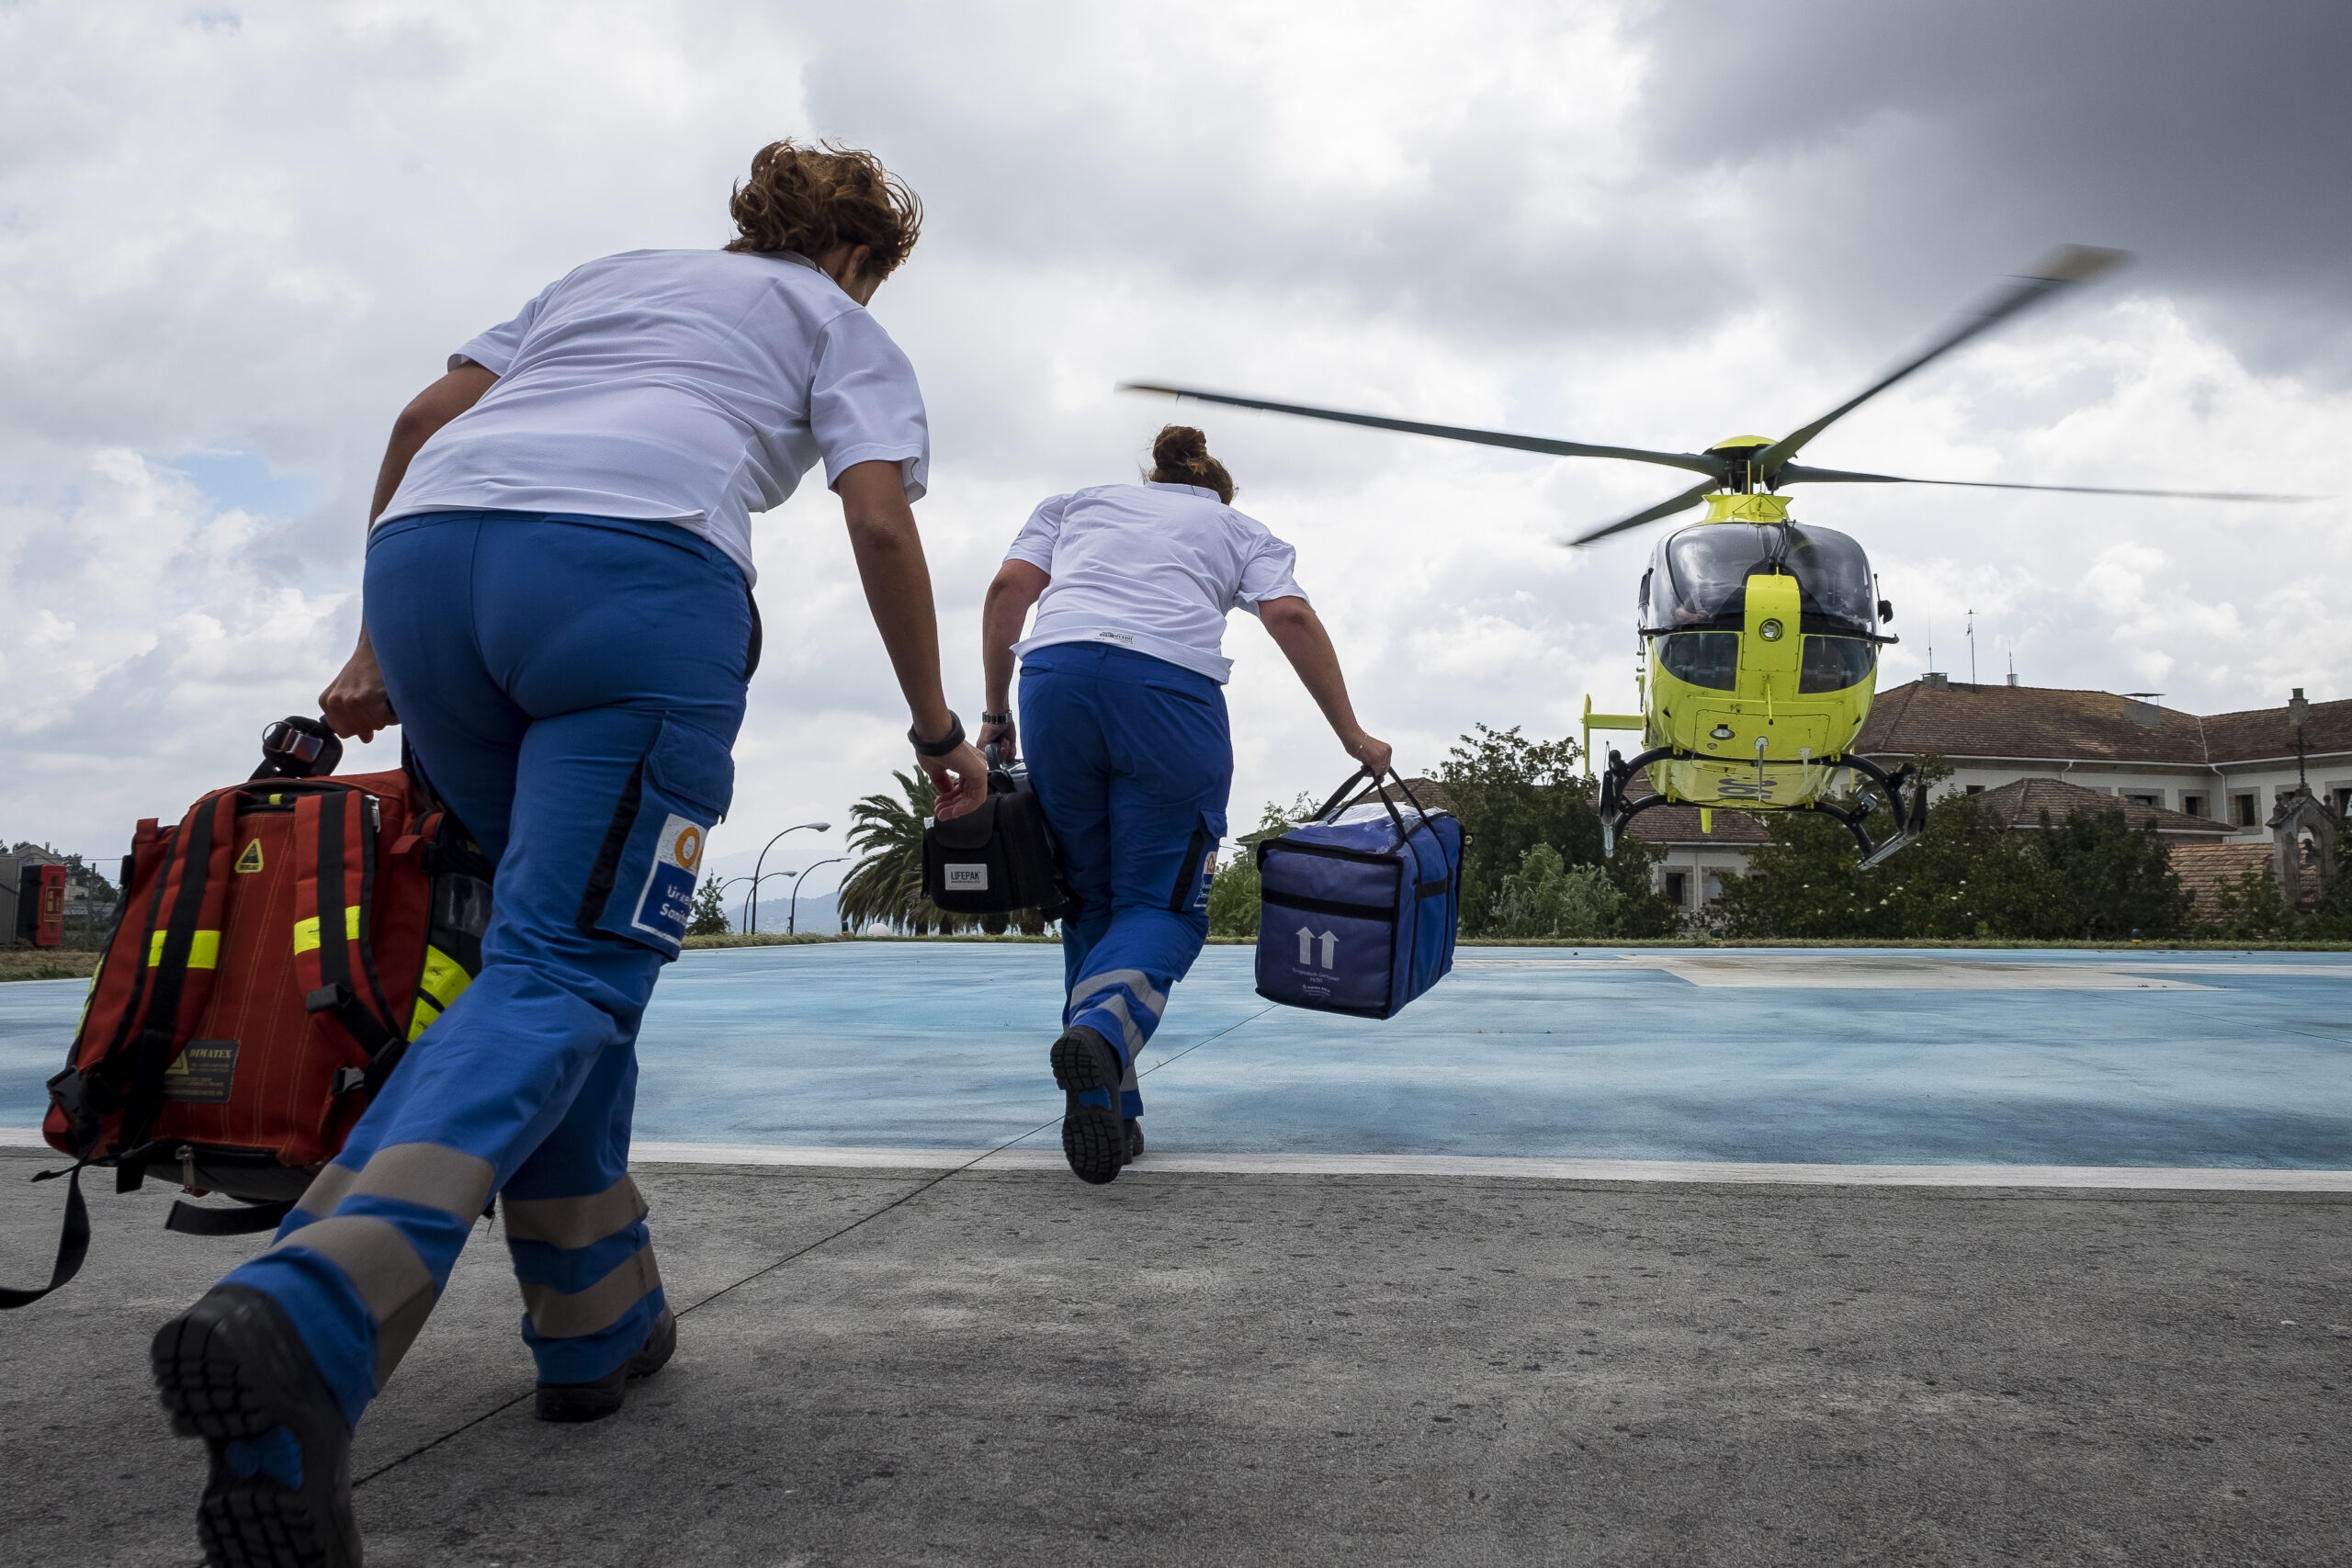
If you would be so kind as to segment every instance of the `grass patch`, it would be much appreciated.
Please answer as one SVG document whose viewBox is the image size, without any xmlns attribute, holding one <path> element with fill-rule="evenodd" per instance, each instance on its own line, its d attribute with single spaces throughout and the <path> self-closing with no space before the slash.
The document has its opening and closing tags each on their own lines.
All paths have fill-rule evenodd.
<svg viewBox="0 0 2352 1568">
<path fill-rule="evenodd" d="M 87 977 L 95 972 L 100 954 L 95 952 L 82 952 L 55 949 L 0 949 L 0 982 Z"/>
</svg>

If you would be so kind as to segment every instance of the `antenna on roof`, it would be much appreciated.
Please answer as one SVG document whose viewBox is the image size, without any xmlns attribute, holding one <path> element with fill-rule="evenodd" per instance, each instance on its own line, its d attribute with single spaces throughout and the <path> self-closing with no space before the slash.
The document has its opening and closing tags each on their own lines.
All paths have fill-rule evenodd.
<svg viewBox="0 0 2352 1568">
<path fill-rule="evenodd" d="M 1971 664 L 1971 687 L 1978 684 L 1973 624 L 1973 613 L 1972 608 L 1965 612 L 1964 634 L 1967 639 Z"/>
</svg>

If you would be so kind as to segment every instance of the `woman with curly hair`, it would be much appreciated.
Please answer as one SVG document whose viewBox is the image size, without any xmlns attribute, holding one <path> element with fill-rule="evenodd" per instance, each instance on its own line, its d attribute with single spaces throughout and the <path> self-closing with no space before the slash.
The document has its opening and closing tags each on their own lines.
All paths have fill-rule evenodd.
<svg viewBox="0 0 2352 1568">
<path fill-rule="evenodd" d="M 1227 614 L 1238 607 L 1256 615 L 1292 665 L 1350 756 L 1377 777 L 1390 767 L 1390 748 L 1358 724 L 1329 636 L 1292 575 L 1296 552 L 1261 523 L 1233 508 L 1234 482 L 1196 428 L 1170 425 L 1158 433 L 1146 483 L 1094 487 L 1042 502 L 1015 538 L 985 599 L 982 639 L 987 706 L 979 739 L 1012 756 L 1017 739 L 1010 689 L 1018 656 L 1021 722 L 1028 728 L 1031 780 L 1061 846 L 1078 905 L 1063 917 L 1067 999 L 1049 1064 L 1066 1100 L 1062 1143 L 1072 1171 L 1089 1183 L 1108 1183 L 1143 1147 L 1136 1058 L 1163 1018 L 1171 987 L 1188 973 L 1206 940 L 1208 886 L 1226 824 L 1233 761 L 1223 688 L 1232 666 L 1220 651 Z M 1020 638 L 1031 605 L 1038 612 L 1028 637 Z"/>
<path fill-rule="evenodd" d="M 676 1341 L 628 1158 L 639 1024 L 660 969 L 680 951 L 706 835 L 730 805 L 734 740 L 760 648 L 750 515 L 780 504 L 819 463 L 838 497 L 871 613 L 911 713 L 910 741 L 950 817 L 978 803 L 987 770 L 942 696 L 931 584 L 910 504 L 925 492 L 929 455 L 925 412 L 910 365 L 865 307 L 916 243 L 920 206 L 870 153 L 780 141 L 761 150 L 731 202 L 738 236 L 721 251 L 636 251 L 584 264 L 459 350 L 396 421 L 373 498 L 359 645 L 320 700 L 336 732 L 364 738 L 400 723 L 424 773 L 497 868 L 479 976 L 419 1037 L 265 1251 L 164 1327 L 153 1342 L 154 1374 L 179 1432 L 207 1438 L 212 1460 L 198 1527 L 211 1562 L 357 1563 L 348 1472 L 351 1428 L 423 1325 L 476 1219 L 498 1194 L 537 1371 L 541 1419 L 589 1421 L 619 1409 L 627 1382 L 659 1369 Z"/>
</svg>

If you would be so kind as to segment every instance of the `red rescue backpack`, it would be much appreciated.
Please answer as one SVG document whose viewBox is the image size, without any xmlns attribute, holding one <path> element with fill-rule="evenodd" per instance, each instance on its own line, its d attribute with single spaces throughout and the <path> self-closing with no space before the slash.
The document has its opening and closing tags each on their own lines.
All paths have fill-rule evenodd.
<svg viewBox="0 0 2352 1568">
<path fill-rule="evenodd" d="M 142 820 L 122 870 L 122 896 L 64 1071 L 51 1079 L 44 1138 L 74 1161 L 70 1177 L 64 1231 L 50 1285 L 39 1291 L 0 1290 L 0 1309 L 24 1305 L 71 1280 L 87 1249 L 88 1222 L 78 1182 L 84 1166 L 112 1166 L 119 1192 L 138 1190 L 151 1169 L 171 1171 L 189 1194 L 222 1193 L 246 1205 L 232 1210 L 175 1202 L 166 1226 L 185 1234 L 228 1235 L 272 1229 L 334 1155 L 407 1047 L 477 975 L 490 908 L 491 865 L 414 769 L 330 778 L 342 747 L 318 720 L 289 718 L 266 731 L 263 767 L 247 782 L 204 795 L 173 829 Z"/>
</svg>

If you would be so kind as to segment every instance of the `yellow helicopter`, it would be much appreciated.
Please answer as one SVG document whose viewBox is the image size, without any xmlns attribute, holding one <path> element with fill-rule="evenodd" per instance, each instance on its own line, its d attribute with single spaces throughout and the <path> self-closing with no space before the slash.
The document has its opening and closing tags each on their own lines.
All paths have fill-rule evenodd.
<svg viewBox="0 0 2352 1568">
<path fill-rule="evenodd" d="M 1867 718 L 1874 694 L 1879 648 L 1899 640 L 1882 629 L 1893 616 L 1861 546 L 1847 534 L 1793 521 L 1780 489 L 1797 482 L 1906 483 L 2114 495 L 2237 501 L 2305 500 L 2288 496 L 1926 479 L 1809 467 L 1792 461 L 1800 449 L 1838 419 L 1926 366 L 2057 291 L 2110 270 L 2126 258 L 2120 251 L 2069 245 L 2001 288 L 1932 344 L 1851 399 L 1781 439 L 1736 436 L 1698 453 L 1670 453 L 1419 423 L 1155 383 L 1122 383 L 1131 390 L 1559 456 L 1607 457 L 1677 468 L 1703 476 L 1699 483 L 1668 500 L 1566 542 L 1580 547 L 1704 503 L 1707 516 L 1661 541 L 1639 587 L 1642 715 L 1584 714 L 1588 769 L 1593 729 L 1641 730 L 1644 749 L 1630 761 L 1610 750 L 1599 798 L 1608 851 L 1635 814 L 1670 802 L 1760 811 L 1810 811 L 1834 818 L 1853 832 L 1867 868 L 1912 842 L 1925 827 L 1926 792 L 1911 762 L 1888 773 L 1849 750 Z M 1868 825 L 1883 798 L 1891 828 L 1874 840 Z M 1650 792 L 1635 796 L 1628 788 L 1635 773 L 1645 773 Z"/>
</svg>

